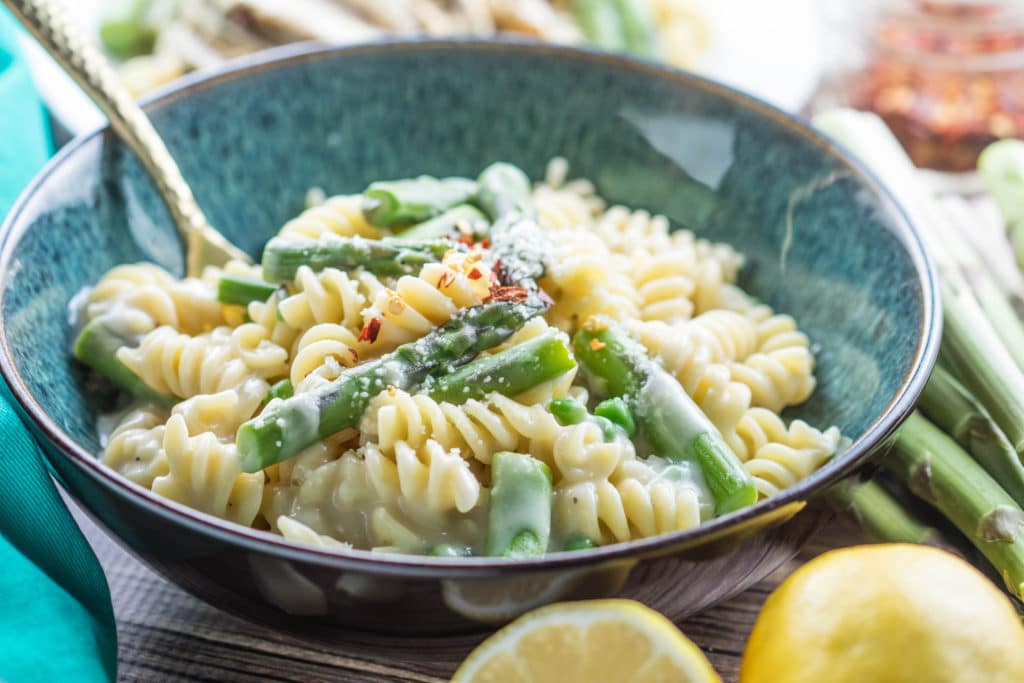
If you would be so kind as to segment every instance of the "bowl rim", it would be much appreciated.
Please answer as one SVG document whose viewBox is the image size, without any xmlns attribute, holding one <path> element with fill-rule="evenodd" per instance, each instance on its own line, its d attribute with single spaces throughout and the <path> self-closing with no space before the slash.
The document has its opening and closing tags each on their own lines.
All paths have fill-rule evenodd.
<svg viewBox="0 0 1024 683">
<path fill-rule="evenodd" d="M 848 448 L 802 481 L 773 497 L 687 530 L 584 550 L 553 553 L 537 559 L 515 560 L 488 557 L 442 558 L 352 549 L 326 549 L 285 539 L 279 535 L 230 522 L 164 498 L 116 473 L 73 439 L 48 416 L 31 394 L 14 364 L 5 326 L 0 326 L 0 370 L 23 414 L 77 469 L 121 499 L 144 506 L 159 517 L 207 537 L 257 552 L 330 569 L 400 577 L 441 579 L 482 578 L 499 575 L 584 569 L 613 562 L 628 562 L 681 547 L 698 545 L 702 537 L 711 538 L 786 507 L 798 507 L 861 464 L 907 417 L 930 374 L 938 352 L 941 324 L 938 276 L 917 229 L 889 188 L 840 144 L 772 104 L 711 79 L 638 58 L 589 48 L 551 45 L 520 39 L 386 39 L 354 45 L 336 46 L 313 42 L 286 45 L 234 59 L 215 69 L 193 73 L 143 99 L 143 107 L 150 113 L 205 89 L 265 71 L 335 57 L 446 51 L 468 53 L 481 52 L 544 55 L 642 73 L 728 100 L 798 134 L 838 162 L 874 194 L 911 261 L 921 290 L 921 322 L 913 363 L 889 404 Z M 70 141 L 51 159 L 22 192 L 0 227 L 0 282 L 10 275 L 14 250 L 29 226 L 20 217 L 51 175 L 82 148 L 111 133 L 107 124 Z M 0 286 L 0 312 L 6 288 Z"/>
</svg>

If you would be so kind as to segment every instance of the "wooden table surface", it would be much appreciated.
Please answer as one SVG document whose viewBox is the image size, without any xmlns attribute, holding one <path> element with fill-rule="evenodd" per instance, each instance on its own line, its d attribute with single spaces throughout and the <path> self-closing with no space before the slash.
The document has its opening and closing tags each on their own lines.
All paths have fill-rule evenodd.
<svg viewBox="0 0 1024 683">
<path fill-rule="evenodd" d="M 351 640 L 338 645 L 310 642 L 230 616 L 185 593 L 127 554 L 89 520 L 76 511 L 76 517 L 104 566 L 110 586 L 118 627 L 120 647 L 119 680 L 170 683 L 201 681 L 263 682 L 282 681 L 300 683 L 393 681 L 446 682 L 460 661 L 485 635 L 438 638 L 383 637 L 353 632 Z M 726 683 L 735 683 L 743 646 L 759 610 L 768 593 L 802 562 L 832 547 L 860 542 L 859 532 L 840 519 L 824 528 L 800 556 L 748 591 L 678 626 L 702 648 Z"/>
</svg>

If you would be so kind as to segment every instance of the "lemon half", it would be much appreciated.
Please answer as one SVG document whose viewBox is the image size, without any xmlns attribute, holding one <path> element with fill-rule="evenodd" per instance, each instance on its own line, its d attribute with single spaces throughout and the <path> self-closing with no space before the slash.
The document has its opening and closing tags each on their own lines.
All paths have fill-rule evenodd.
<svg viewBox="0 0 1024 683">
<path fill-rule="evenodd" d="M 720 679 L 698 647 L 688 639 L 664 616 L 634 601 L 618 599 L 608 599 L 555 604 L 530 612 L 497 632 L 475 649 L 454 675 L 451 683 L 592 683 L 598 681 L 649 683 L 720 683 Z"/>
</svg>

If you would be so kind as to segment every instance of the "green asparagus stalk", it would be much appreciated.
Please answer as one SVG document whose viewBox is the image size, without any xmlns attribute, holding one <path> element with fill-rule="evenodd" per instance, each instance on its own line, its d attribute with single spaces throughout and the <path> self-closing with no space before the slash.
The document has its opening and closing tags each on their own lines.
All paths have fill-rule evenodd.
<svg viewBox="0 0 1024 683">
<path fill-rule="evenodd" d="M 404 230 L 400 234 L 400 238 L 405 242 L 437 240 L 449 235 L 461 235 L 460 227 L 464 226 L 473 236 L 481 236 L 485 234 L 488 221 L 486 216 L 474 206 L 467 204 L 454 207 L 435 217 Z"/>
<path fill-rule="evenodd" d="M 615 51 L 627 51 L 646 56 L 653 56 L 655 52 L 656 25 L 649 0 L 576 0 L 573 5 L 574 15 L 588 41 L 605 49 Z"/>
<path fill-rule="evenodd" d="M 526 558 L 543 556 L 547 550 L 550 534 L 552 499 L 552 475 L 547 465 L 527 455 L 510 452 L 499 452 L 493 456 L 491 467 L 492 484 L 488 514 L 485 553 L 490 556 L 502 556 L 512 558 Z"/>
<path fill-rule="evenodd" d="M 294 394 L 294 388 L 291 381 L 288 379 L 284 379 L 279 381 L 270 387 L 267 394 L 267 401 L 275 399 L 283 399 L 292 397 Z"/>
<path fill-rule="evenodd" d="M 615 0 L 576 0 L 573 4 L 573 11 L 575 19 L 582 29 L 587 41 L 608 51 L 626 51 L 625 35 Z"/>
<path fill-rule="evenodd" d="M 517 213 L 521 217 L 532 217 L 534 213 L 532 202 L 532 192 L 530 180 L 523 171 L 514 165 L 502 162 L 495 162 L 482 171 L 477 181 L 478 188 L 474 201 L 491 219 L 496 221 L 512 213 Z"/>
<path fill-rule="evenodd" d="M 409 241 L 402 239 L 369 240 L 360 237 L 340 238 L 332 236 L 315 240 L 280 237 L 271 239 L 264 248 L 262 262 L 264 279 L 270 282 L 283 282 L 293 280 L 300 266 L 307 266 L 316 271 L 331 268 L 350 270 L 359 267 L 377 275 L 386 276 L 397 276 L 407 274 L 417 274 L 425 263 L 439 262 L 447 251 L 458 246 L 449 240 Z"/>
<path fill-rule="evenodd" d="M 906 483 L 911 492 L 942 512 L 991 563 L 1001 576 L 1009 590 L 1017 597 L 1024 597 L 1024 541 L 1021 532 L 1024 527 L 1024 513 L 1009 495 L 953 440 L 916 411 L 907 420 L 897 433 L 892 448 L 882 464 Z"/>
<path fill-rule="evenodd" d="M 601 393 L 625 398 L 643 434 L 658 455 L 673 461 L 690 461 L 701 469 L 715 502 L 715 514 L 720 515 L 754 504 L 757 499 L 757 492 L 752 478 L 707 417 L 686 393 L 677 381 L 649 357 L 644 349 L 615 324 L 601 318 L 590 318 L 574 337 L 574 352 L 595 389 Z"/>
<path fill-rule="evenodd" d="M 253 301 L 265 301 L 279 288 L 275 285 L 262 281 L 230 275 L 222 275 L 218 281 L 218 300 L 222 303 L 232 305 L 240 305 L 244 306 Z"/>
<path fill-rule="evenodd" d="M 105 50 L 118 59 L 126 59 L 140 55 L 152 53 L 158 32 L 158 23 L 153 18 L 154 0 L 120 0 L 111 4 L 110 9 L 105 12 L 99 27 L 99 38 Z"/>
<path fill-rule="evenodd" d="M 1019 505 L 1024 505 L 1024 466 L 1007 438 L 982 405 L 941 365 L 936 367 L 919 399 L 918 406 L 925 416 L 957 441 Z"/>
<path fill-rule="evenodd" d="M 136 396 L 144 401 L 164 406 L 171 406 L 176 402 L 176 398 L 159 393 L 147 385 L 144 381 L 117 358 L 117 352 L 119 348 L 137 346 L 139 336 L 125 330 L 111 318 L 102 316 L 89 322 L 81 331 L 74 342 L 73 353 L 76 359 L 92 368 L 121 388 Z"/>
<path fill-rule="evenodd" d="M 398 226 L 421 222 L 438 215 L 450 208 L 467 202 L 476 194 L 477 187 L 474 181 L 463 178 L 450 178 L 440 179 L 425 175 L 409 179 L 373 182 L 363 193 L 363 210 L 369 222 L 378 226 Z"/>
<path fill-rule="evenodd" d="M 881 485 L 874 480 L 860 481 L 848 478 L 831 487 L 826 494 L 828 502 L 838 511 L 852 516 L 869 539 L 879 543 L 904 543 L 941 545 L 940 532 L 916 519 L 907 509 Z"/>
<path fill-rule="evenodd" d="M 489 356 L 479 358 L 456 370 L 428 380 L 424 389 L 434 400 L 458 404 L 474 399 L 480 399 L 493 391 L 508 396 L 515 396 L 563 375 L 576 367 L 576 363 L 568 349 L 564 335 L 552 331 Z"/>
<path fill-rule="evenodd" d="M 964 237 L 937 206 L 899 143 L 881 120 L 873 114 L 848 110 L 836 110 L 815 117 L 815 124 L 854 151 L 880 179 L 895 190 L 902 204 L 921 231 L 921 236 L 939 271 L 944 303 L 944 352 L 966 386 L 983 404 L 1009 439 L 1018 455 L 1024 454 L 1024 372 L 1008 349 L 1017 351 L 1019 360 L 1024 364 L 1024 332 L 1009 303 Z"/>
<path fill-rule="evenodd" d="M 370 401 L 389 386 L 405 390 L 416 389 L 432 374 L 457 368 L 472 360 L 478 353 L 501 343 L 531 318 L 543 312 L 545 307 L 533 298 L 518 302 L 493 302 L 462 310 L 447 323 L 414 342 L 403 345 L 391 353 L 344 371 L 339 378 L 309 392 L 271 403 L 255 418 L 241 425 L 237 434 L 237 445 L 244 472 L 254 472 L 290 457 L 304 448 L 339 431 L 356 426 Z"/>
<path fill-rule="evenodd" d="M 1018 264 L 1024 268 L 1024 140 L 1000 140 L 987 147 L 979 157 L 978 168 L 987 189 L 996 201 L 1005 221 L 1007 233 L 1014 250 Z"/>
</svg>

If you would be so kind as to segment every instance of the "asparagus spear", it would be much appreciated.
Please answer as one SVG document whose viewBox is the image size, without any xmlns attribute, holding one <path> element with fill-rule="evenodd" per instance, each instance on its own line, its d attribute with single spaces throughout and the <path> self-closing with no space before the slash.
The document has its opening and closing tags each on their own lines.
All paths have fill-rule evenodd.
<svg viewBox="0 0 1024 683">
<path fill-rule="evenodd" d="M 89 322 L 82 330 L 74 342 L 73 351 L 75 358 L 94 369 L 118 386 L 145 401 L 164 406 L 170 406 L 177 402 L 175 398 L 159 393 L 147 385 L 144 381 L 117 358 L 117 350 L 123 347 L 137 345 L 139 335 L 121 325 L 114 318 L 107 316 L 102 316 Z"/>
<path fill-rule="evenodd" d="M 416 178 L 374 182 L 363 192 L 363 211 L 370 223 L 379 226 L 395 226 L 412 224 L 437 216 L 449 208 L 469 201 L 478 189 L 474 181 L 463 178 L 451 178 L 439 179 L 424 175 Z"/>
<path fill-rule="evenodd" d="M 271 386 L 268 390 L 267 397 L 267 402 L 276 398 L 283 399 L 292 397 L 294 394 L 294 387 L 292 383 L 289 379 L 283 379 Z"/>
<path fill-rule="evenodd" d="M 434 400 L 460 404 L 471 399 L 478 399 L 492 392 L 497 392 L 507 396 L 516 396 L 544 382 L 557 378 L 576 367 L 576 363 L 567 347 L 564 335 L 552 331 L 490 356 L 479 358 L 455 371 L 428 380 L 424 389 Z"/>
<path fill-rule="evenodd" d="M 529 319 L 542 312 L 545 308 L 534 299 L 517 302 L 493 302 L 462 310 L 447 323 L 414 342 L 403 345 L 391 353 L 346 370 L 339 378 L 313 390 L 281 401 L 273 401 L 255 418 L 241 425 L 237 434 L 237 444 L 244 472 L 254 472 L 287 458 L 313 443 L 341 430 L 357 425 L 366 407 L 374 397 L 389 386 L 410 391 L 417 388 L 430 374 L 459 367 L 474 358 L 479 352 L 499 344 Z"/>
<path fill-rule="evenodd" d="M 246 305 L 253 301 L 265 301 L 279 288 L 275 285 L 265 282 L 232 275 L 222 275 L 218 281 L 218 300 L 222 303 L 232 305 Z"/>
<path fill-rule="evenodd" d="M 992 144 L 983 151 L 978 161 L 978 169 L 990 194 L 994 197 L 1005 220 L 1007 233 L 1013 246 L 1018 264 L 1024 267 L 1024 140 L 1001 140 Z"/>
<path fill-rule="evenodd" d="M 479 236 L 486 233 L 487 218 L 480 210 L 468 203 L 451 208 L 440 215 L 406 229 L 400 233 L 400 238 L 405 242 L 435 240 L 453 234 L 460 234 L 460 226 L 464 226 L 470 230 L 470 234 Z"/>
<path fill-rule="evenodd" d="M 916 411 L 907 420 L 897 433 L 892 448 L 882 464 L 905 482 L 913 493 L 941 511 L 986 557 L 1002 577 L 1008 589 L 1017 597 L 1024 597 L 1024 539 L 1020 536 L 1024 521 L 1024 512 L 998 484 L 947 435 Z"/>
<path fill-rule="evenodd" d="M 547 465 L 527 455 L 505 451 L 494 454 L 491 465 L 492 484 L 488 514 L 485 555 L 515 558 L 541 557 L 546 552 L 550 535 L 552 496 L 552 475 Z"/>
<path fill-rule="evenodd" d="M 921 231 L 921 236 L 939 271 L 944 305 L 944 352 L 966 386 L 983 404 L 1009 439 L 1017 454 L 1024 454 L 1024 373 L 1008 349 L 1020 350 L 1017 359 L 1024 364 L 1024 333 L 1009 304 L 982 263 L 972 257 L 974 251 L 934 202 L 899 143 L 881 120 L 873 114 L 848 110 L 836 110 L 815 117 L 815 125 L 855 151 L 874 173 L 897 192 L 902 204 Z"/>
<path fill-rule="evenodd" d="M 941 544 L 939 532 L 916 519 L 903 505 L 875 480 L 859 481 L 848 478 L 831 487 L 826 494 L 829 503 L 840 512 L 852 515 L 869 540 L 881 543 L 907 543 L 937 545 Z"/>
<path fill-rule="evenodd" d="M 1010 494 L 1019 505 L 1024 505 L 1024 468 L 1019 457 L 1005 435 L 982 405 L 941 365 L 936 367 L 919 399 L 918 407 L 927 417 L 951 436 Z"/>
<path fill-rule="evenodd" d="M 265 246 L 262 259 L 263 275 L 268 282 L 282 282 L 292 280 L 300 267 L 305 265 L 316 271 L 331 267 L 346 270 L 360 267 L 377 275 L 392 276 L 418 273 L 424 264 L 439 261 L 447 251 L 458 246 L 447 240 L 439 239 L 431 241 L 408 241 L 400 239 L 369 240 L 361 237 L 345 238 L 331 236 L 315 240 L 280 237 L 271 239 Z"/>
<path fill-rule="evenodd" d="M 658 454 L 674 461 L 690 460 L 701 469 L 715 502 L 715 511 L 718 516 L 752 504 L 757 501 L 757 492 L 752 478 L 707 417 L 686 393 L 678 382 L 648 356 L 644 348 L 628 336 L 621 328 L 602 318 L 590 318 L 574 337 L 574 351 L 595 388 L 602 393 L 625 398 L 643 434 Z"/>
<path fill-rule="evenodd" d="M 126 59 L 139 55 L 152 53 L 158 31 L 158 24 L 151 15 L 153 0 L 119 0 L 106 12 L 99 27 L 99 38 L 105 50 L 118 59 Z"/>
<path fill-rule="evenodd" d="M 534 213 L 530 180 L 523 171 L 514 165 L 503 162 L 495 162 L 482 171 L 477 181 L 478 189 L 474 199 L 478 206 L 495 221 L 516 212 L 522 217 L 532 217 Z"/>
<path fill-rule="evenodd" d="M 626 47 L 625 35 L 615 0 L 576 0 L 573 4 L 573 11 L 577 22 L 581 27 L 588 42 L 610 51 L 624 51 Z"/>
</svg>

